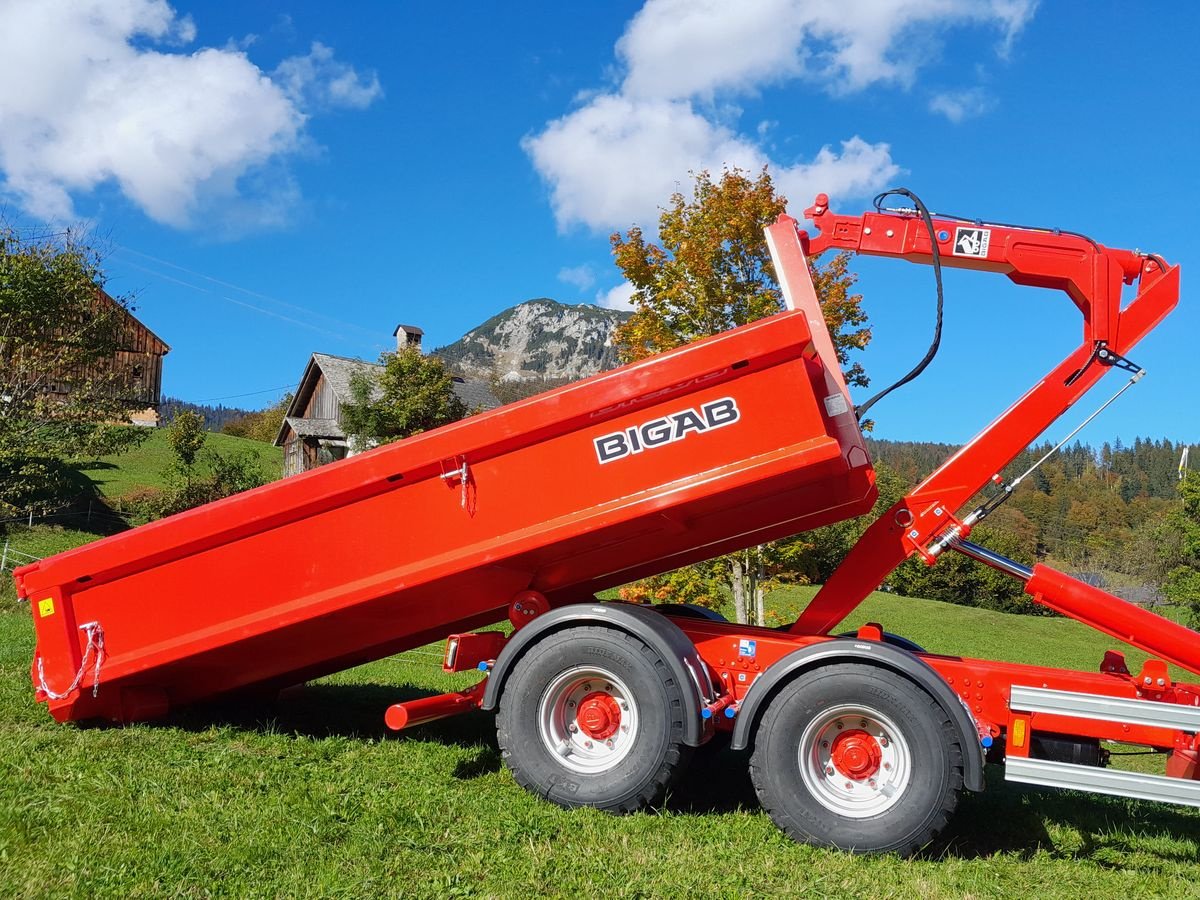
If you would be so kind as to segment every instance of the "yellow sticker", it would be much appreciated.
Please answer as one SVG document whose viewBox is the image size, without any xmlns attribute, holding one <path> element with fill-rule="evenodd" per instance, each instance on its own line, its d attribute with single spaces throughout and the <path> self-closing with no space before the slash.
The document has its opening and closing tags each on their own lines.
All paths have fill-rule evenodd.
<svg viewBox="0 0 1200 900">
<path fill-rule="evenodd" d="M 54 614 L 54 603 L 53 598 L 47 598 L 38 602 L 39 617 L 47 617 Z"/>
</svg>

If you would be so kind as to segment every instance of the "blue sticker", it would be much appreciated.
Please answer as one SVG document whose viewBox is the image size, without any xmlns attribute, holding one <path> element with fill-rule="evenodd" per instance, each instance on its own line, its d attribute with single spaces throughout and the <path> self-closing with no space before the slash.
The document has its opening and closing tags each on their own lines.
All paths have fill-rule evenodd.
<svg viewBox="0 0 1200 900">
<path fill-rule="evenodd" d="M 756 656 L 756 640 L 741 639 L 738 646 L 739 656 L 752 658 Z"/>
</svg>

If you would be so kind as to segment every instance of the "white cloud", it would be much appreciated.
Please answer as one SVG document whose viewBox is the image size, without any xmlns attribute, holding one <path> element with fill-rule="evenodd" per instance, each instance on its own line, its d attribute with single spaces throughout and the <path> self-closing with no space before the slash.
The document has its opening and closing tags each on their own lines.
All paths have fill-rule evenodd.
<svg viewBox="0 0 1200 900">
<path fill-rule="evenodd" d="M 274 78 L 295 102 L 312 107 L 329 109 L 343 107 L 363 109 L 382 96 L 383 92 L 376 73 L 371 72 L 365 81 L 350 65 L 334 60 L 333 49 L 314 41 L 309 54 L 286 59 L 275 69 Z"/>
<path fill-rule="evenodd" d="M 298 191 L 280 160 L 301 147 L 307 115 L 304 103 L 261 70 L 238 47 L 202 48 L 186 53 L 175 49 L 195 39 L 195 26 L 190 17 L 179 17 L 165 0 L 0 0 L 0 71 L 10 87 L 0 93 L 0 189 L 31 213 L 45 219 L 73 219 L 73 198 L 112 183 L 153 220 L 184 227 L 197 217 L 229 213 L 228 221 L 247 228 L 278 221 Z M 333 104 L 360 106 L 377 85 L 373 78 L 366 82 L 314 44 L 312 77 L 306 86 Z"/>
<path fill-rule="evenodd" d="M 740 112 L 728 98 L 754 93 L 770 85 L 800 78 L 837 95 L 885 82 L 910 87 L 922 65 L 936 59 L 936 38 L 953 27 L 982 26 L 1000 30 L 1002 54 L 1036 10 L 1036 0 L 742 0 L 647 0 L 617 43 L 619 88 L 582 97 L 580 106 L 525 138 L 522 145 L 550 189 L 551 203 L 560 228 L 581 225 L 597 230 L 654 224 L 660 203 L 686 184 L 690 171 L 736 167 L 754 171 L 768 164 L 778 185 L 794 202 L 806 204 L 818 188 L 844 196 L 864 196 L 884 186 L 900 171 L 886 142 L 870 142 L 857 135 L 842 141 L 840 152 L 825 145 L 811 161 L 771 159 L 764 145 L 774 128 L 761 122 L 751 136 L 738 131 Z"/>
<path fill-rule="evenodd" d="M 804 76 L 834 92 L 859 90 L 877 82 L 912 83 L 920 66 L 935 59 L 927 44 L 928 37 L 962 25 L 981 25 L 998 29 L 1002 36 L 999 52 L 1004 53 L 1036 10 L 1037 0 L 744 0 L 736 4 L 720 0 L 649 0 L 630 22 L 616 49 L 627 70 L 622 91 L 632 96 L 665 98 L 706 97 L 718 91 L 752 92 L 764 85 Z"/>
<path fill-rule="evenodd" d="M 631 299 L 635 288 L 628 282 L 623 282 L 607 291 L 600 291 L 596 296 L 596 305 L 604 308 L 627 311 L 633 309 Z"/>
<path fill-rule="evenodd" d="M 595 284 L 595 274 L 591 264 L 583 264 L 575 267 L 565 267 L 559 270 L 557 277 L 560 281 L 573 286 L 584 292 Z"/>
<path fill-rule="evenodd" d="M 551 188 L 551 201 L 560 228 L 580 224 L 596 229 L 619 228 L 636 222 L 650 229 L 656 221 L 660 204 L 682 187 L 688 172 L 703 169 L 719 172 L 725 165 L 755 172 L 770 161 L 758 145 L 698 113 L 689 101 L 639 100 L 617 95 L 601 95 L 580 109 L 549 124 L 542 134 L 525 139 L 524 147 Z M 871 144 L 856 136 L 843 142 L 840 154 L 824 146 L 813 161 L 790 166 L 771 163 L 774 180 L 785 195 L 806 205 L 819 188 L 841 196 L 866 194 L 876 190 L 899 172 L 886 143 Z"/>
<path fill-rule="evenodd" d="M 992 107 L 994 100 L 981 88 L 966 89 L 968 90 L 942 92 L 933 96 L 929 104 L 930 111 L 942 114 L 953 123 L 959 123 L 967 119 L 981 115 Z"/>
</svg>

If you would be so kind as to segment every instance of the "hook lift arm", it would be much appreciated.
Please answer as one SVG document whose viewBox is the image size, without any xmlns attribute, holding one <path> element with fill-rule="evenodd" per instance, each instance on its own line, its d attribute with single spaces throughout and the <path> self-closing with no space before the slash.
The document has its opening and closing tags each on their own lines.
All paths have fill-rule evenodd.
<svg viewBox="0 0 1200 900">
<path fill-rule="evenodd" d="M 790 629 L 793 633 L 827 634 L 899 565 L 915 552 L 931 565 L 942 550 L 953 547 L 1026 580 L 1029 593 L 1052 606 L 1037 588 L 1051 576 L 1061 592 L 1063 576 L 1040 565 L 1032 572 L 964 542 L 978 514 L 959 519 L 955 514 L 1021 452 L 1116 365 L 1140 376 L 1140 370 L 1125 358 L 1132 348 L 1176 306 L 1179 293 L 1179 266 L 1167 266 L 1158 256 L 1107 248 L 1082 235 L 933 215 L 932 231 L 914 210 L 885 210 L 847 217 L 830 212 L 828 197 L 822 193 L 805 213 L 819 231 L 814 237 L 796 227 L 796 221 L 784 216 L 770 230 L 788 229 L 809 259 L 829 248 L 932 264 L 931 237 L 937 240 L 941 265 L 1002 273 L 1016 284 L 1063 290 L 1083 316 L 1083 340 L 1077 349 L 872 525 Z M 1136 295 L 1126 308 L 1121 308 L 1122 286 L 1137 283 Z M 1089 588 L 1087 597 L 1078 597 L 1080 605 L 1091 605 L 1108 594 Z M 1087 620 L 1069 601 L 1059 611 Z M 1087 621 L 1094 627 L 1113 633 L 1102 621 Z M 1200 664 L 1200 658 L 1183 662 L 1190 668 Z"/>
</svg>

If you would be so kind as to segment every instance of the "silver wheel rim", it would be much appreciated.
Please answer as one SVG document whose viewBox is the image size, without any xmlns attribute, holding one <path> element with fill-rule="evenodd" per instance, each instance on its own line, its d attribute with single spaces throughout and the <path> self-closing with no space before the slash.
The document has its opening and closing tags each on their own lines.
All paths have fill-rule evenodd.
<svg viewBox="0 0 1200 900">
<path fill-rule="evenodd" d="M 889 718 L 872 708 L 860 705 L 842 705 L 824 711 L 805 727 L 798 747 L 798 764 L 802 780 L 811 795 L 824 807 L 840 816 L 857 819 L 875 816 L 889 809 L 901 800 L 912 774 L 912 756 L 903 733 Z M 858 767 L 846 766 L 847 755 L 859 762 Z"/>
<path fill-rule="evenodd" d="M 598 774 L 612 769 L 628 755 L 637 737 L 639 720 L 637 705 L 629 688 L 610 672 L 593 666 L 576 666 L 561 673 L 544 689 L 538 704 L 537 723 L 540 737 L 548 751 L 568 770 L 581 774 Z M 619 713 L 619 721 L 611 734 L 598 738 L 578 720 L 580 704 L 587 698 L 598 693 L 609 696 Z"/>
</svg>

